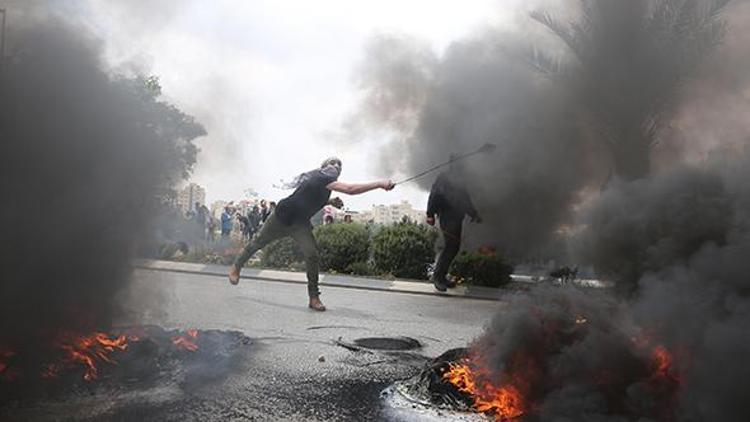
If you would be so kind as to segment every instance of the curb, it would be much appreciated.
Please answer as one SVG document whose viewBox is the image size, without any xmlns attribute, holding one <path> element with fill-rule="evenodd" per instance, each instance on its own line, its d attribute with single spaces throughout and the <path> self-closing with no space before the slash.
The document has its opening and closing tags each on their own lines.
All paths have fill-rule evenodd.
<svg viewBox="0 0 750 422">
<path fill-rule="evenodd" d="M 320 286 L 326 286 L 374 291 L 384 291 L 396 293 L 436 296 L 463 299 L 502 301 L 506 299 L 506 295 L 514 293 L 506 290 L 475 286 L 459 286 L 447 292 L 437 292 L 431 283 L 405 280 L 387 280 L 337 275 L 322 273 L 319 282 Z M 190 263 L 156 260 L 136 260 L 132 267 L 139 269 L 203 275 L 226 278 L 229 267 L 219 265 Z M 246 279 L 307 285 L 305 273 L 272 270 L 244 268 L 240 279 Z"/>
</svg>

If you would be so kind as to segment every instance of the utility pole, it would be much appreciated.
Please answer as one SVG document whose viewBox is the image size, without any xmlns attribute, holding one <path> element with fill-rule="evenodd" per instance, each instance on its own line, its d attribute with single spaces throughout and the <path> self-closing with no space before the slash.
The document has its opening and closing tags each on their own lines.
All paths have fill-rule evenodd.
<svg viewBox="0 0 750 422">
<path fill-rule="evenodd" d="M 6 16 L 6 9 L 2 8 L 4 9 L 0 9 L 0 13 L 2 13 L 2 19 L 0 31 L 0 68 L 3 65 L 5 56 L 5 38 Z"/>
</svg>

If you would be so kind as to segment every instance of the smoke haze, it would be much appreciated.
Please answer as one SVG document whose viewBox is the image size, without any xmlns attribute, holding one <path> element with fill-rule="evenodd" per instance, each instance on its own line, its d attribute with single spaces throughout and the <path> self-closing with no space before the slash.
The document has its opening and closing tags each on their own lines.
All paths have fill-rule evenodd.
<svg viewBox="0 0 750 422">
<path fill-rule="evenodd" d="M 543 420 L 745 420 L 750 413 L 747 357 L 750 341 L 743 331 L 750 325 L 749 255 L 750 250 L 748 156 L 750 68 L 746 52 L 750 21 L 750 3 L 682 1 L 620 2 L 578 2 L 583 8 L 562 26 L 548 8 L 538 9 L 537 24 L 572 38 L 554 41 L 525 23 L 508 32 L 488 31 L 452 45 L 435 59 L 403 39 L 375 40 L 383 45 L 401 42 L 398 48 L 371 48 L 369 62 L 391 67 L 364 81 L 362 121 L 376 121 L 395 133 L 394 149 L 384 153 L 383 165 L 410 175 L 447 159 L 450 152 L 468 152 L 489 141 L 499 145 L 496 155 L 472 160 L 470 191 L 487 224 L 468 228 L 468 248 L 490 241 L 517 258 L 533 258 L 562 238 L 569 242 L 569 260 L 594 266 L 600 275 L 616 282 L 623 299 L 572 289 L 538 290 L 511 300 L 510 311 L 499 314 L 472 347 L 496 374 L 498 384 L 509 382 L 508 373 L 521 356 L 532 362 L 529 418 Z M 662 345 L 674 356 L 675 399 L 654 385 L 647 370 L 650 350 Z M 434 179 L 424 178 L 418 183 L 427 190 Z M 417 122 L 404 126 L 402 116 L 413 117 Z M 580 315 L 588 321 L 580 328 L 574 323 Z M 414 89 L 403 89 L 406 76 Z M 582 47 L 571 55 L 568 45 Z M 678 38 L 659 38 L 673 32 Z"/>
<path fill-rule="evenodd" d="M 171 187 L 188 175 L 197 151 L 191 140 L 205 134 L 201 126 L 172 106 L 155 100 L 156 93 L 148 89 L 144 79 L 124 79 L 108 73 L 101 62 L 102 44 L 80 27 L 53 18 L 44 8 L 33 9 L 17 4 L 5 62 L 0 72 L 0 191 L 5 201 L 0 210 L 0 231 L 3 235 L 0 253 L 0 344 L 27 352 L 28 357 L 50 343 L 50 336 L 66 331 L 106 329 L 119 309 L 114 297 L 128 282 L 138 240 L 147 238 L 151 231 L 150 220 L 156 213 L 159 199 L 167 198 Z"/>
</svg>

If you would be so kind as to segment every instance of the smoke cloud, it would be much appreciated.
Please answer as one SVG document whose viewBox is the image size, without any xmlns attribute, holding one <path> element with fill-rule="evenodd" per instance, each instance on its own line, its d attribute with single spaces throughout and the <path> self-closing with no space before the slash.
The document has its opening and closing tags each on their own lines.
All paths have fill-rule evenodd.
<svg viewBox="0 0 750 422">
<path fill-rule="evenodd" d="M 449 153 L 470 151 L 488 141 L 500 147 L 493 157 L 471 159 L 469 188 L 487 224 L 467 227 L 466 234 L 468 248 L 491 242 L 509 254 L 523 259 L 538 256 L 564 258 L 565 251 L 557 247 L 574 220 L 574 211 L 585 200 L 616 178 L 632 179 L 706 153 L 711 142 L 696 142 L 698 135 L 711 131 L 713 139 L 730 129 L 742 134 L 744 102 L 737 93 L 746 91 L 742 28 L 748 27 L 747 3 L 738 3 L 722 10 L 723 1 L 705 3 L 668 0 L 656 2 L 622 2 L 610 1 L 555 4 L 537 3 L 520 12 L 515 28 L 485 30 L 451 45 L 440 56 L 417 41 L 401 36 L 375 38 L 368 49 L 359 81 L 362 97 L 357 129 L 372 127 L 394 141 L 382 158 L 384 170 L 410 175 L 447 160 Z M 725 109 L 724 117 L 705 124 L 717 108 Z M 435 176 L 419 180 L 420 187 L 427 190 Z M 670 31 L 682 31 L 682 37 L 670 37 Z"/>
<path fill-rule="evenodd" d="M 169 199 L 172 186 L 188 175 L 198 153 L 191 140 L 206 134 L 200 125 L 174 107 L 156 99 L 158 94 L 142 78 L 126 79 L 110 74 L 101 63 L 102 44 L 81 28 L 52 17 L 45 9 L 34 9 L 16 4 L 8 37 L 8 51 L 0 72 L 0 192 L 4 200 L 0 213 L 0 279 L 0 344 L 24 351 L 29 357 L 49 343 L 50 337 L 63 331 L 106 329 L 119 309 L 114 296 L 128 284 L 138 243 L 152 232 L 151 221 L 161 201 Z"/>
<path fill-rule="evenodd" d="M 508 48 L 520 40 L 517 35 L 492 32 L 481 37 L 452 45 L 439 61 L 416 59 L 411 55 L 402 55 L 406 51 L 421 51 L 414 46 L 400 46 L 395 57 L 388 45 L 412 42 L 404 39 L 380 38 L 371 50 L 378 85 L 369 87 L 363 120 L 385 122 L 395 134 L 392 152 L 385 153 L 382 161 L 388 171 L 400 171 L 404 174 L 415 173 L 447 160 L 452 152 L 461 153 L 471 151 L 489 141 L 500 146 L 493 156 L 475 158 L 465 167 L 469 173 L 470 191 L 486 223 L 482 228 L 467 226 L 469 246 L 476 246 L 491 239 L 507 250 L 526 253 L 548 242 L 557 225 L 568 216 L 568 205 L 593 170 L 584 151 L 587 141 L 577 136 L 574 115 L 567 105 L 567 94 L 540 76 L 531 73 L 527 64 Z M 429 190 L 435 175 L 417 180 L 422 188 Z M 401 87 L 409 82 L 413 83 L 411 91 Z M 427 52 L 420 52 L 418 58 L 431 57 Z M 373 79 L 364 79 L 365 83 L 373 83 Z M 384 70 L 375 66 L 390 66 Z"/>
<path fill-rule="evenodd" d="M 576 263 L 593 265 L 600 275 L 615 281 L 622 298 L 569 288 L 538 290 L 512 298 L 508 312 L 499 313 L 471 349 L 495 375 L 497 384 L 527 385 L 530 420 L 745 420 L 750 413 L 747 357 L 750 343 L 743 331 L 750 325 L 750 263 L 748 128 L 750 69 L 746 51 L 750 22 L 750 2 L 661 1 L 583 1 L 570 26 L 546 12 L 534 15 L 537 21 L 563 37 L 561 46 L 524 23 L 510 33 L 487 32 L 452 45 L 415 78 L 425 91 L 398 101 L 370 101 L 404 81 L 385 72 L 365 91 L 366 116 L 413 116 L 417 120 L 407 132 L 387 118 L 379 121 L 398 134 L 393 153 L 386 153 L 384 165 L 414 173 L 447 159 L 447 153 L 469 151 L 488 141 L 499 145 L 495 156 L 472 161 L 470 190 L 488 225 L 469 230 L 469 246 L 491 241 L 517 257 L 531 258 L 562 236 L 569 242 L 570 256 Z M 661 361 L 652 354 L 666 350 L 673 361 L 657 383 L 653 372 Z M 373 61 L 388 64 L 381 49 L 373 49 Z M 419 63 L 411 56 L 399 62 L 404 65 Z M 427 190 L 433 180 L 423 178 L 419 184 Z M 579 30 L 595 36 L 579 38 Z M 387 110 L 371 112 L 379 104 Z M 571 44 L 582 50 L 569 52 Z"/>
</svg>

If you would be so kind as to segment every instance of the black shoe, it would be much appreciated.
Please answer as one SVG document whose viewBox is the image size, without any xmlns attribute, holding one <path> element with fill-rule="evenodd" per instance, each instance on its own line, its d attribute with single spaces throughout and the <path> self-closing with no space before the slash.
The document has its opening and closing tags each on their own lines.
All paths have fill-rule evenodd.
<svg viewBox="0 0 750 422">
<path fill-rule="evenodd" d="M 436 289 L 441 292 L 446 292 L 448 287 L 448 284 L 445 279 L 433 279 L 433 284 Z"/>
</svg>

